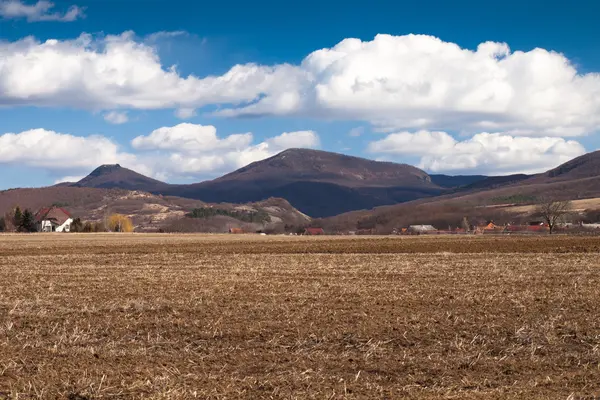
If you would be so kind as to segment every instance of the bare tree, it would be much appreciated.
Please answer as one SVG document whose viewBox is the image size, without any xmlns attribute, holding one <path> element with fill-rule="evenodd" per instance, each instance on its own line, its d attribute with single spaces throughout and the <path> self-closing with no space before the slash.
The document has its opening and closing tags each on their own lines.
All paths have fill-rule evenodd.
<svg viewBox="0 0 600 400">
<path fill-rule="evenodd" d="M 560 201 L 553 198 L 544 196 L 539 198 L 537 210 L 544 220 L 548 225 L 549 229 L 549 233 L 552 234 L 556 225 L 560 222 L 566 214 L 568 214 L 571 208 L 571 201 L 565 200 Z"/>
<path fill-rule="evenodd" d="M 462 229 L 466 230 L 465 231 L 465 232 L 469 232 L 471 229 L 469 221 L 467 217 L 465 216 L 462 221 L 461 226 L 462 224 Z"/>
</svg>

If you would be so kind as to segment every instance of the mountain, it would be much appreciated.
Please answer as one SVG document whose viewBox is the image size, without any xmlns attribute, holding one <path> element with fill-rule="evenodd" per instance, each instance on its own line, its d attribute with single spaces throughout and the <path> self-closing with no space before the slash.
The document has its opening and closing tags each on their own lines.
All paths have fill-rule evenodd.
<svg viewBox="0 0 600 400">
<path fill-rule="evenodd" d="M 169 185 L 162 182 L 145 176 L 129 169 L 122 167 L 118 164 L 113 165 L 103 165 L 97 168 L 86 177 L 78 182 L 69 186 L 75 187 L 100 188 L 109 189 L 116 188 L 130 190 L 139 190 L 149 192 L 156 192 Z"/>
<path fill-rule="evenodd" d="M 207 232 L 220 233 L 226 232 L 231 228 L 242 228 L 245 232 L 266 231 L 283 232 L 286 227 L 302 227 L 310 223 L 311 219 L 294 208 L 285 199 L 268 199 L 260 202 L 244 204 L 212 204 L 196 200 L 166 196 L 158 196 L 145 192 L 120 189 L 103 189 L 79 187 L 52 186 L 52 187 L 28 189 L 15 189 L 0 191 L 0 217 L 17 205 L 24 209 L 38 210 L 43 207 L 58 206 L 67 209 L 73 216 L 89 222 L 103 222 L 109 214 L 117 213 L 126 215 L 132 219 L 137 231 Z M 186 216 L 195 209 L 204 211 L 202 218 L 191 218 Z"/>
<path fill-rule="evenodd" d="M 547 180 L 549 179 L 554 180 L 569 180 L 596 177 L 600 176 L 600 151 L 597 151 L 588 153 L 565 163 L 543 174 L 541 178 Z"/>
<path fill-rule="evenodd" d="M 534 210 L 537 199 L 542 196 L 554 198 L 558 200 L 583 200 L 576 203 L 593 204 L 600 198 L 600 150 L 576 158 L 544 173 L 531 176 L 525 175 L 514 175 L 503 177 L 490 177 L 472 184 L 436 197 L 426 198 L 390 206 L 379 207 L 369 210 L 355 211 L 325 219 L 320 223 L 330 231 L 344 231 L 360 229 L 371 229 L 383 233 L 389 233 L 394 229 L 412 224 L 431 224 L 443 229 L 449 226 L 460 226 L 463 217 L 468 217 L 472 221 L 480 221 L 493 220 L 501 223 L 514 221 L 516 212 L 525 209 Z"/>
<path fill-rule="evenodd" d="M 371 209 L 379 206 L 395 204 L 452 193 L 488 189 L 507 185 L 529 177 L 524 175 L 506 177 L 429 175 L 423 171 L 410 165 L 375 161 L 357 157 L 323 151 L 303 149 L 289 149 L 267 159 L 250 164 L 215 180 L 188 185 L 172 185 L 149 178 L 119 165 L 103 165 L 92 172 L 89 176 L 74 184 L 60 184 L 75 187 L 100 188 L 114 188 L 143 191 L 158 194 L 198 200 L 213 203 L 244 203 L 261 201 L 272 197 L 285 199 L 302 212 L 314 217 L 328 217 L 356 210 Z"/>
<path fill-rule="evenodd" d="M 463 175 L 453 176 L 441 174 L 431 174 L 430 177 L 433 183 L 441 187 L 450 189 L 462 187 L 474 184 L 478 182 L 486 180 L 489 176 L 481 175 Z"/>
<path fill-rule="evenodd" d="M 313 217 L 325 217 L 359 209 L 369 209 L 377 206 L 408 201 L 420 198 L 440 195 L 445 189 L 433 183 L 427 173 L 410 165 L 376 161 L 329 152 L 303 149 L 289 149 L 272 157 L 249 165 L 215 180 L 189 185 L 172 185 L 159 191 L 164 194 L 215 202 L 244 203 L 258 201 L 271 197 L 285 198 L 296 208 Z"/>
</svg>

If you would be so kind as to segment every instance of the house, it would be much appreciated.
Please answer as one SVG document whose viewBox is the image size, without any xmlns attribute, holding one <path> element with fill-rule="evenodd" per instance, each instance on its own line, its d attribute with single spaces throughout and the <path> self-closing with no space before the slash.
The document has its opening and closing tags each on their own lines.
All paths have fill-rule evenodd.
<svg viewBox="0 0 600 400">
<path fill-rule="evenodd" d="M 437 231 L 437 229 L 431 225 L 410 225 L 407 230 L 409 233 L 418 234 L 431 233 Z"/>
<path fill-rule="evenodd" d="M 35 219 L 38 232 L 70 232 L 70 228 L 73 221 L 71 214 L 62 208 L 58 207 L 46 207 L 39 210 L 35 215 Z"/>
<path fill-rule="evenodd" d="M 589 223 L 591 224 L 582 223 L 581 226 L 582 228 L 587 229 L 600 229 L 600 223 Z"/>
<path fill-rule="evenodd" d="M 229 233 L 234 234 L 242 234 L 244 233 L 243 229 L 239 228 L 230 228 L 229 231 Z"/>
<path fill-rule="evenodd" d="M 324 235 L 325 233 L 323 229 L 321 228 L 306 228 L 304 232 L 304 235 Z"/>
</svg>

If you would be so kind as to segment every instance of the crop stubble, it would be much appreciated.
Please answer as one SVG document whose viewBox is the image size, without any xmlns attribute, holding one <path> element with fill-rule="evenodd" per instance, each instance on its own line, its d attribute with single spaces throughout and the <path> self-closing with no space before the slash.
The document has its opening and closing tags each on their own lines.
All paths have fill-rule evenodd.
<svg viewBox="0 0 600 400">
<path fill-rule="evenodd" d="M 599 240 L 595 238 L 562 237 L 516 238 L 505 237 L 325 238 L 175 235 L 37 235 L 0 237 L 0 398 L 128 399 L 239 398 L 352 398 L 589 398 L 600 393 Z"/>
</svg>

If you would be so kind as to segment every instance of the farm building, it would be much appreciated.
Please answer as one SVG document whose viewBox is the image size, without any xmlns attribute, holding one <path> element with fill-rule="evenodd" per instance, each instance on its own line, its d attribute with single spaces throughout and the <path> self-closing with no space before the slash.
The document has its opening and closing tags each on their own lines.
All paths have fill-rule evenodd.
<svg viewBox="0 0 600 400">
<path fill-rule="evenodd" d="M 45 207 L 38 211 L 35 216 L 36 225 L 39 232 L 69 232 L 73 219 L 69 212 L 68 212 L 62 208 L 56 207 Z"/>
<path fill-rule="evenodd" d="M 242 228 L 230 228 L 229 231 L 230 234 L 243 234 L 244 232 Z"/>
<path fill-rule="evenodd" d="M 600 223 L 589 223 L 591 224 L 582 223 L 581 226 L 582 228 L 587 229 L 600 229 Z"/>
<path fill-rule="evenodd" d="M 477 226 L 474 230 L 474 234 L 493 233 L 501 232 L 505 229 L 503 228 L 505 227 L 497 225 L 492 221 L 488 221 L 485 225 Z"/>
<path fill-rule="evenodd" d="M 306 228 L 304 232 L 304 235 L 312 235 L 310 236 L 319 235 L 324 235 L 325 233 L 323 229 L 321 228 Z"/>
<path fill-rule="evenodd" d="M 410 225 L 407 230 L 410 233 L 428 233 L 437 231 L 437 229 L 431 225 Z"/>
</svg>

